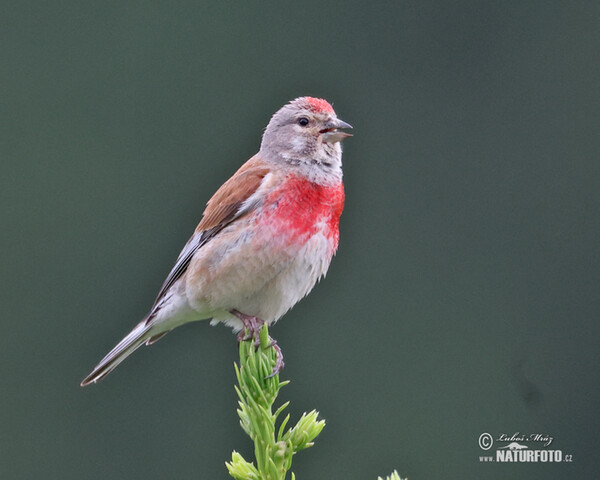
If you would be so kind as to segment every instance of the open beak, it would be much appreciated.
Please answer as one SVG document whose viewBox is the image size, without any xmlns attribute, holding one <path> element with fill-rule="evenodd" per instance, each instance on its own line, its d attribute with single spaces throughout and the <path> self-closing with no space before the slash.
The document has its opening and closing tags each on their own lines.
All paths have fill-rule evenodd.
<svg viewBox="0 0 600 480">
<path fill-rule="evenodd" d="M 320 132 L 323 138 L 323 142 L 330 143 L 335 143 L 340 141 L 347 137 L 351 137 L 353 135 L 351 134 L 337 129 L 352 129 L 353 127 L 349 124 L 339 119 L 333 119 L 325 123 L 324 127 Z"/>
</svg>

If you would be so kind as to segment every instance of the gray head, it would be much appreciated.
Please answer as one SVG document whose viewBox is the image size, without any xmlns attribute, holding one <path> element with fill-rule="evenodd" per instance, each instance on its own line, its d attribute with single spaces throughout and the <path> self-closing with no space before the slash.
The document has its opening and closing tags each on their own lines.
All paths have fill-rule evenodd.
<svg viewBox="0 0 600 480">
<path fill-rule="evenodd" d="M 310 97 L 300 97 L 290 102 L 274 114 L 265 130 L 261 144 L 260 153 L 265 161 L 283 162 L 293 166 L 297 166 L 301 173 L 316 181 L 326 181 L 328 176 L 332 176 L 341 179 L 341 150 L 340 141 L 351 135 L 338 129 L 352 127 L 338 118 L 332 107 L 326 100 Z"/>
</svg>

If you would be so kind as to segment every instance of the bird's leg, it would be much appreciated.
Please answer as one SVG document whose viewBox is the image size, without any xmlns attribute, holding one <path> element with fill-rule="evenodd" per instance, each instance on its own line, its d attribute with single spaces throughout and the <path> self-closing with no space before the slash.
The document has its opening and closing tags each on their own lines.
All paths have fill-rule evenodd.
<svg viewBox="0 0 600 480">
<path fill-rule="evenodd" d="M 232 310 L 231 313 L 243 322 L 244 328 L 238 334 L 237 338 L 239 342 L 248 340 L 253 337 L 255 347 L 258 348 L 260 344 L 260 339 L 259 332 L 265 322 L 257 317 L 244 314 L 236 310 Z M 269 345 L 267 346 L 274 349 L 276 353 L 276 362 L 272 373 L 267 378 L 272 377 L 280 372 L 284 367 L 283 355 L 281 349 L 278 345 L 276 340 L 269 336 Z"/>
<path fill-rule="evenodd" d="M 260 343 L 259 333 L 264 323 L 264 321 L 254 316 L 250 316 L 242 313 L 236 310 L 233 310 L 230 312 L 242 321 L 244 327 L 238 334 L 237 338 L 239 342 L 248 340 L 253 337 L 255 345 L 257 348 Z"/>
</svg>

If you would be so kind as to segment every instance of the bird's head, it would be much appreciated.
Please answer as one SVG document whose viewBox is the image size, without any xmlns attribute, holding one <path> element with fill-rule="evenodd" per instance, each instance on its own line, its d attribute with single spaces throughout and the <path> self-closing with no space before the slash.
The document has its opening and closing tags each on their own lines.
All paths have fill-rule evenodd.
<svg viewBox="0 0 600 480">
<path fill-rule="evenodd" d="M 325 100 L 312 97 L 300 97 L 290 102 L 274 114 L 264 132 L 260 152 L 267 160 L 287 163 L 291 165 L 304 166 L 310 166 L 317 168 L 339 170 L 341 175 L 341 150 L 340 141 L 352 135 L 340 129 L 353 128 L 349 124 L 337 118 L 332 106 Z"/>
</svg>

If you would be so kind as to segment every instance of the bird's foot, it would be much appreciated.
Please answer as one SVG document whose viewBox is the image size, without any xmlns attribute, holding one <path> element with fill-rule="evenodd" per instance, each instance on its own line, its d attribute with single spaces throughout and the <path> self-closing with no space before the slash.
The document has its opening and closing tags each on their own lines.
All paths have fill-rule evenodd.
<svg viewBox="0 0 600 480">
<path fill-rule="evenodd" d="M 233 310 L 230 312 L 242 321 L 244 327 L 238 334 L 237 338 L 238 342 L 246 341 L 252 338 L 254 339 L 255 348 L 260 345 L 260 339 L 259 334 L 260 330 L 264 324 L 264 321 L 254 316 L 250 316 L 242 313 L 236 310 Z"/>
<path fill-rule="evenodd" d="M 283 359 L 283 355 L 281 349 L 278 345 L 276 340 L 269 336 L 270 343 L 269 346 L 275 350 L 276 354 L 276 362 L 272 372 L 267 378 L 270 378 L 278 374 L 283 369 L 285 365 Z"/>
<path fill-rule="evenodd" d="M 253 339 L 255 348 L 260 347 L 260 330 L 265 322 L 257 317 L 244 314 L 236 310 L 232 310 L 231 313 L 241 320 L 244 326 L 244 327 L 238 334 L 237 338 L 238 342 L 246 341 L 252 339 Z M 269 343 L 268 348 L 273 348 L 276 353 L 276 361 L 272 373 L 266 378 L 270 378 L 278 374 L 284 367 L 283 354 L 276 340 L 269 336 Z"/>
</svg>

